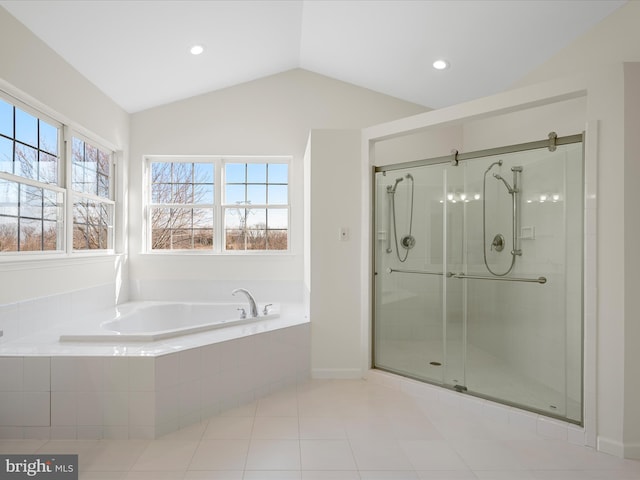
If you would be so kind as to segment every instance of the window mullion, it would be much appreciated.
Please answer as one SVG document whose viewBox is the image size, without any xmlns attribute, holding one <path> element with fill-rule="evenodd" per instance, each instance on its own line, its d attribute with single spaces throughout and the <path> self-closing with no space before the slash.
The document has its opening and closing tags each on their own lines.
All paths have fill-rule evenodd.
<svg viewBox="0 0 640 480">
<path fill-rule="evenodd" d="M 73 211 L 75 200 L 75 194 L 72 187 L 72 147 L 71 132 L 69 127 L 65 126 L 63 130 L 64 140 L 64 151 L 63 149 L 64 160 L 62 161 L 64 173 L 64 183 L 63 185 L 66 190 L 67 194 L 65 198 L 66 202 L 64 208 L 65 212 L 64 217 L 64 228 L 65 234 L 64 238 L 65 246 L 65 252 L 70 255 L 73 251 Z"/>
<path fill-rule="evenodd" d="M 224 241 L 225 236 L 224 231 L 224 215 L 225 213 L 222 207 L 224 182 L 223 175 L 223 161 L 220 159 L 215 159 L 214 162 L 214 239 L 214 251 L 217 253 L 221 253 L 226 249 Z"/>
<path fill-rule="evenodd" d="M 117 153 L 115 151 L 110 155 L 108 164 L 110 169 L 108 181 L 109 192 L 112 201 L 114 202 L 112 224 L 111 226 L 112 232 L 108 234 L 107 247 L 113 249 L 115 253 L 120 250 L 120 238 L 116 238 L 116 234 L 119 234 L 119 228 L 116 228 L 120 218 L 117 203 L 119 193 L 119 189 L 117 189 L 117 177 L 118 173 L 117 162 Z"/>
</svg>

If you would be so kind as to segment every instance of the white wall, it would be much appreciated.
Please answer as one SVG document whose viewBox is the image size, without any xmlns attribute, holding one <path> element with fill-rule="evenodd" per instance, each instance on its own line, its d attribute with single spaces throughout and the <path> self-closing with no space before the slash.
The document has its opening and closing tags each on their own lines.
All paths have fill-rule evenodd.
<svg viewBox="0 0 640 480">
<path fill-rule="evenodd" d="M 360 130 L 312 130 L 309 141 L 310 171 L 305 173 L 310 177 L 310 263 L 311 353 L 312 376 L 319 378 L 361 378 L 359 342 L 361 337 L 359 320 L 361 313 L 359 276 L 360 272 L 360 226 L 361 206 L 354 196 L 360 197 L 359 167 L 360 151 Z M 341 238 L 341 229 L 346 229 L 347 237 Z"/>
<path fill-rule="evenodd" d="M 561 50 L 514 85 L 516 87 L 535 84 L 556 78 L 561 78 L 586 72 L 596 74 L 601 71 L 609 69 L 624 62 L 640 62 L 640 30 L 637 25 L 640 20 L 640 3 L 636 0 L 630 0 L 573 42 Z"/>
<path fill-rule="evenodd" d="M 303 158 L 309 131 L 316 128 L 357 129 L 389 119 L 397 118 L 427 110 L 422 107 L 300 69 L 297 69 L 135 114 L 131 118 L 131 187 L 130 206 L 131 274 L 133 284 L 153 278 L 170 280 L 238 280 L 251 279 L 269 282 L 303 282 Z M 291 224 L 292 251 L 290 255 L 254 255 L 242 257 L 227 255 L 197 256 L 171 255 L 142 255 L 142 157 L 150 154 L 289 155 L 293 156 L 291 193 L 292 197 Z M 358 203 L 359 195 L 356 188 L 340 193 L 345 202 Z M 335 176 L 341 175 L 341 165 L 333 163 L 327 166 Z M 318 175 L 325 166 L 318 165 Z"/>
<path fill-rule="evenodd" d="M 638 320 L 640 309 L 640 281 L 637 268 L 640 264 L 640 251 L 637 247 L 640 234 L 640 218 L 635 207 L 638 201 L 637 196 L 640 177 L 640 108 L 640 62 L 624 65 L 625 83 L 625 108 L 624 112 L 625 146 L 625 170 L 624 191 L 625 213 L 624 227 L 625 235 L 625 270 L 624 274 L 625 288 L 625 330 L 624 334 L 625 370 L 626 379 L 624 401 L 624 444 L 632 446 L 629 450 L 635 458 L 640 458 L 640 384 L 637 380 L 640 361 L 640 350 L 637 345 L 640 340 L 640 324 Z"/>
<path fill-rule="evenodd" d="M 0 7 L 0 88 L 63 122 L 108 143 L 121 151 L 122 170 L 126 171 L 129 135 L 129 115 L 107 97 L 28 30 L 5 10 Z M 107 284 L 114 284 L 114 301 L 122 296 L 126 278 L 126 263 L 124 258 L 118 259 L 111 258 L 95 259 L 88 262 L 76 258 L 72 260 L 35 260 L 15 262 L 9 265 L 5 261 L 0 269 L 0 305 Z M 123 222 L 122 215 L 117 222 Z"/>
</svg>

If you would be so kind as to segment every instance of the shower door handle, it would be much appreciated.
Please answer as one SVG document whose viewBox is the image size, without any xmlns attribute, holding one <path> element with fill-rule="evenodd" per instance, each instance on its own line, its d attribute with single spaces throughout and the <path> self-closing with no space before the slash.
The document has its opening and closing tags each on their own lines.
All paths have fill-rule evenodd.
<svg viewBox="0 0 640 480">
<path fill-rule="evenodd" d="M 500 281 L 523 282 L 544 284 L 548 281 L 546 277 L 530 278 L 506 277 L 475 275 L 468 275 L 463 273 L 441 272 L 436 272 L 417 270 L 398 269 L 388 268 L 386 273 L 405 273 L 412 274 L 431 275 L 451 277 L 459 279 L 468 279 L 491 280 Z"/>
<path fill-rule="evenodd" d="M 491 276 L 473 275 L 468 275 L 461 273 L 457 274 L 452 274 L 453 278 L 464 279 L 469 279 L 490 280 L 501 281 L 524 282 L 544 284 L 547 282 L 546 277 L 530 278 L 506 277 Z"/>
<path fill-rule="evenodd" d="M 407 273 L 412 274 L 431 275 L 444 276 L 449 277 L 456 276 L 451 272 L 436 272 L 417 270 L 398 269 L 388 268 L 386 273 Z"/>
</svg>

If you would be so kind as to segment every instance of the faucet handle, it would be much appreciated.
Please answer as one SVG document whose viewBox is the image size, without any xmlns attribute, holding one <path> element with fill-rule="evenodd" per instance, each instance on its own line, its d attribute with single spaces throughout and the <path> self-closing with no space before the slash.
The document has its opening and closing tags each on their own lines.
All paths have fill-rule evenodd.
<svg viewBox="0 0 640 480">
<path fill-rule="evenodd" d="M 271 305 L 273 304 L 266 304 L 263 309 L 263 315 L 268 315 L 269 311 L 269 307 L 273 306 Z"/>
<path fill-rule="evenodd" d="M 240 315 L 240 319 L 246 319 L 246 312 L 244 308 L 241 307 L 236 309 L 241 312 Z"/>
</svg>

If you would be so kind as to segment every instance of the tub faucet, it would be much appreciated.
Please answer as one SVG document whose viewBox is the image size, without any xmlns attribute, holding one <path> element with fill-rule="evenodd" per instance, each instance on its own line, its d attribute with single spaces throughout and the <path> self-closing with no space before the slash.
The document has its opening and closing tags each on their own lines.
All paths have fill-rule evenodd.
<svg viewBox="0 0 640 480">
<path fill-rule="evenodd" d="M 238 292 L 242 293 L 247 297 L 249 304 L 250 313 L 250 317 L 258 317 L 258 311 L 257 306 L 255 300 L 251 294 L 248 290 L 241 288 L 239 288 L 232 291 L 232 295 L 234 295 Z"/>
</svg>

